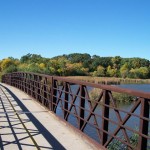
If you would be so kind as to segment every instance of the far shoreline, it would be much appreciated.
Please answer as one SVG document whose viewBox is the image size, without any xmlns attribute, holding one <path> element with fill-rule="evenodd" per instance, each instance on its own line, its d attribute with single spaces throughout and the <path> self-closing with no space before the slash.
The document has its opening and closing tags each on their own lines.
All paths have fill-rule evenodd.
<svg viewBox="0 0 150 150">
<path fill-rule="evenodd" d="M 88 82 L 100 84 L 114 85 L 125 84 L 150 84 L 150 79 L 137 79 L 125 78 L 109 77 L 100 77 L 84 76 L 66 76 L 66 78 L 70 78 L 71 79 L 83 81 Z"/>
</svg>

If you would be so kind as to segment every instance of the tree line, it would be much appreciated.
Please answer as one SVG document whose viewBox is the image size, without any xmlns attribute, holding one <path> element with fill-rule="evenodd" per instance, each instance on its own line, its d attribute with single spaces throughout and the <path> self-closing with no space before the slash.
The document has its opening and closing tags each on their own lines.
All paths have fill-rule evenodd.
<svg viewBox="0 0 150 150">
<path fill-rule="evenodd" d="M 29 54 L 31 53 L 28 54 L 23 56 L 19 59 L 16 59 L 12 57 L 9 57 L 2 60 L 0 60 L 0 74 L 15 72 L 19 71 L 32 72 L 41 73 L 50 75 L 67 76 L 85 76 L 106 77 L 111 77 L 132 78 L 139 78 L 143 79 L 150 78 L 150 61 L 146 59 L 140 58 L 123 58 L 119 56 L 111 57 L 103 57 L 96 55 L 91 56 L 90 54 L 84 53 L 85 54 L 78 53 L 74 53 L 66 55 L 62 55 L 51 58 L 45 58 L 40 55 L 34 54 Z"/>
</svg>

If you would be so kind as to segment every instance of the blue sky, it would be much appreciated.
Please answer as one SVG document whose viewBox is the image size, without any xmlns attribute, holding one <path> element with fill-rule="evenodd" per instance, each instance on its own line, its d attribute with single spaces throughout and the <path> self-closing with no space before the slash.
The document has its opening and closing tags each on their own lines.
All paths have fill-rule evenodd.
<svg viewBox="0 0 150 150">
<path fill-rule="evenodd" d="M 146 58 L 150 60 L 150 0 L 0 0 L 0 59 L 2 59 L 11 56 L 15 58 L 19 58 L 28 53 L 40 54 L 44 57 L 51 57 L 64 54 L 77 53 L 88 53 L 92 55 L 107 56 L 136 57 Z"/>
</svg>

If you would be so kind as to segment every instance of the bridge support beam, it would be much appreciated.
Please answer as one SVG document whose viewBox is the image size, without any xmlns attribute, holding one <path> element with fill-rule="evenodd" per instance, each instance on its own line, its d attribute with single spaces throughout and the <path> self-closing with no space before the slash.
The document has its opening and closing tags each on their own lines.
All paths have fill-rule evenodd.
<svg viewBox="0 0 150 150">
<path fill-rule="evenodd" d="M 65 82 L 65 94 L 64 107 L 64 119 L 67 120 L 68 118 L 66 116 L 68 112 L 68 105 L 69 95 L 69 91 L 68 84 L 69 83 Z"/>
<path fill-rule="evenodd" d="M 53 79 L 53 78 L 52 76 L 52 81 L 51 92 L 51 101 L 52 99 L 51 104 L 52 108 L 51 109 L 55 114 L 56 112 L 56 108 L 57 94 L 57 85 L 56 80 Z"/>
<path fill-rule="evenodd" d="M 80 119 L 79 123 L 79 127 L 80 131 L 81 129 L 84 124 L 84 119 L 85 109 L 84 111 L 85 107 L 85 92 L 84 85 L 80 85 L 80 116 L 79 121 Z"/>
<path fill-rule="evenodd" d="M 140 114 L 142 117 L 149 118 L 149 112 L 148 114 L 149 110 L 149 106 L 148 99 L 141 99 L 141 114 Z M 145 120 L 141 118 L 140 121 L 140 127 L 139 132 L 145 135 L 148 135 L 149 121 Z M 144 150 L 148 149 L 147 148 L 147 138 L 140 136 L 139 135 L 139 140 L 138 144 L 139 142 L 138 148 Z"/>
<path fill-rule="evenodd" d="M 102 145 L 103 145 L 107 142 L 108 136 L 109 135 L 105 132 L 108 132 L 108 129 L 109 121 L 104 118 L 108 118 L 109 120 L 109 107 L 105 106 L 105 105 L 109 105 L 110 104 L 110 100 L 108 92 L 110 91 L 104 90 L 103 97 L 103 104 L 104 104 L 102 111 L 102 118 L 103 116 L 102 121 Z"/>
</svg>

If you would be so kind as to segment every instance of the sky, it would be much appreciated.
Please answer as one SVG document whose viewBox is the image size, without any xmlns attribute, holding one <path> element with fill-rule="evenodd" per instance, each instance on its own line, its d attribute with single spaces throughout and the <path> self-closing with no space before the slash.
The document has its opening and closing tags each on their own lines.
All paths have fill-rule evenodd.
<svg viewBox="0 0 150 150">
<path fill-rule="evenodd" d="M 34 54 L 39 54 L 44 57 L 50 58 L 58 55 L 74 53 L 89 53 L 90 55 L 109 56 L 120 56 L 124 58 L 136 57 L 145 58 L 150 60 L 150 0 L 0 0 L 0 60 L 4 58 L 11 57 L 18 58 L 29 53 Z"/>
</svg>

